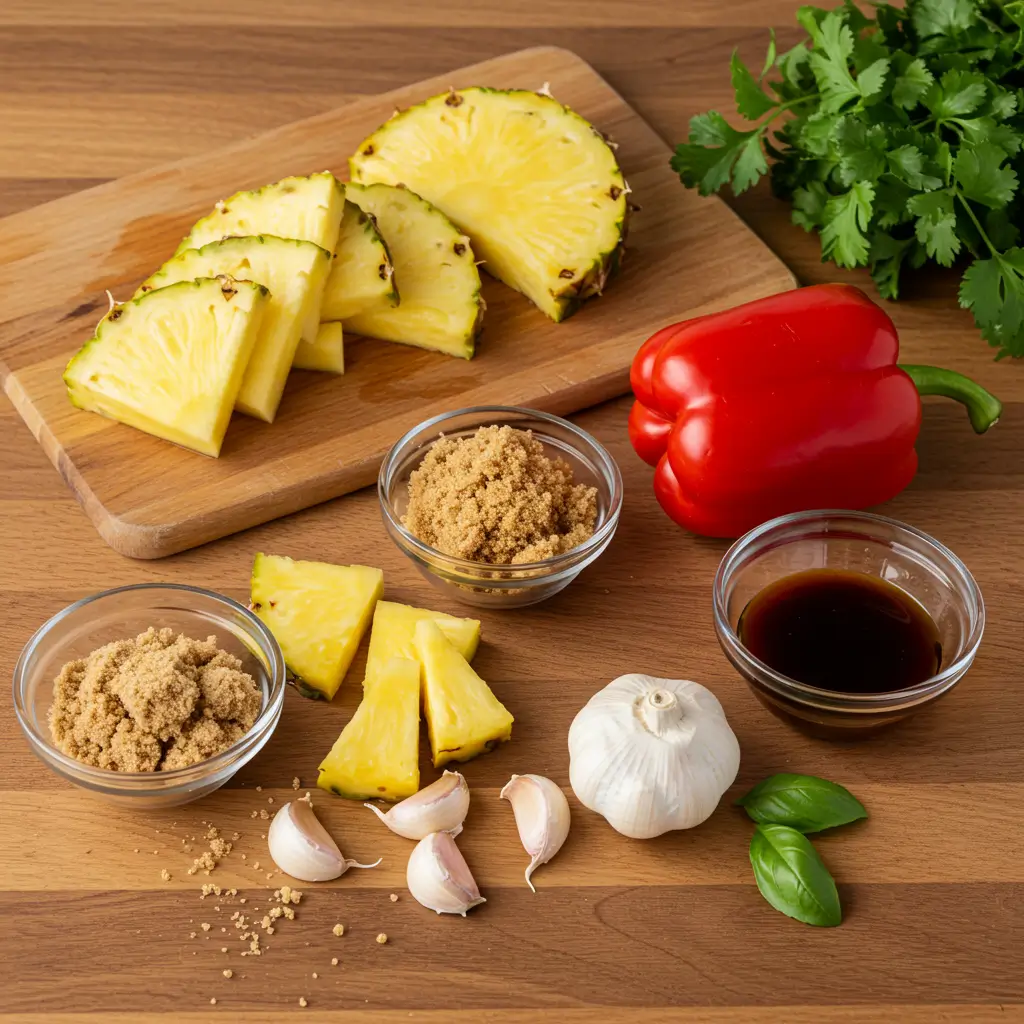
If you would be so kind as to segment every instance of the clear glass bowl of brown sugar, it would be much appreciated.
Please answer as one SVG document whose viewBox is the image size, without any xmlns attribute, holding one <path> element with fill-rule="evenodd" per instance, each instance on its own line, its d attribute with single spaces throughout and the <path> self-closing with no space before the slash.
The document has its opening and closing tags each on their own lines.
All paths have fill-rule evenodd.
<svg viewBox="0 0 1024 1024">
<path fill-rule="evenodd" d="M 270 632 L 256 616 L 231 598 L 201 588 L 175 584 L 140 584 L 101 592 L 71 604 L 48 620 L 26 644 L 14 672 L 14 710 L 33 752 L 57 775 L 104 799 L 134 809 L 149 810 L 176 806 L 199 799 L 223 785 L 266 746 L 280 719 L 287 676 L 281 649 Z M 261 708 L 255 722 L 237 741 L 212 757 L 175 769 L 127 773 L 85 763 L 59 749 L 52 736 L 47 715 L 54 698 L 55 680 L 66 663 L 85 658 L 110 642 L 136 637 L 151 627 L 168 629 L 199 641 L 215 634 L 218 648 L 236 657 L 260 689 Z"/>
<path fill-rule="evenodd" d="M 400 438 L 383 462 L 378 479 L 378 492 L 384 524 L 393 540 L 431 584 L 463 603 L 483 607 L 513 608 L 535 604 L 560 592 L 605 551 L 617 528 L 624 493 L 620 470 L 609 452 L 591 435 L 565 419 L 536 410 L 504 406 L 481 406 L 462 409 L 428 419 Z M 409 507 L 409 480 L 435 441 L 471 437 L 482 427 L 506 425 L 532 434 L 549 458 L 562 460 L 571 467 L 574 483 L 590 486 L 596 490 L 596 516 L 593 533 L 574 548 L 541 560 L 514 564 L 492 564 L 446 554 L 415 536 L 403 522 Z"/>
</svg>

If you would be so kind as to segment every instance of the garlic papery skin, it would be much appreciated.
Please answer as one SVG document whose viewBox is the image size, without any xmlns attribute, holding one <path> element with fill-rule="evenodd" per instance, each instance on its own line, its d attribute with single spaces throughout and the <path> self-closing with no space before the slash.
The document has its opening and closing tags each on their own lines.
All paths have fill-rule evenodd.
<svg viewBox="0 0 1024 1024">
<path fill-rule="evenodd" d="M 396 834 L 412 840 L 420 840 L 435 832 L 449 832 L 454 836 L 460 833 L 469 809 L 470 797 L 469 787 L 461 773 L 445 771 L 443 776 L 430 785 L 395 805 L 386 814 L 373 804 L 367 803 L 363 806 L 370 809 Z"/>
<path fill-rule="evenodd" d="M 451 834 L 447 832 L 436 832 L 422 839 L 411 852 L 407 869 L 407 885 L 410 892 L 421 905 L 438 913 L 458 914 L 464 917 L 469 909 L 485 902 L 469 869 Z"/>
<path fill-rule="evenodd" d="M 536 867 L 549 861 L 560 850 L 568 835 L 570 824 L 570 809 L 566 798 L 560 787 L 546 777 L 531 774 L 514 775 L 498 795 L 511 803 L 521 841 L 531 860 L 525 871 L 525 879 L 532 891 L 536 892 L 531 876 Z"/>
<path fill-rule="evenodd" d="M 569 730 L 570 783 L 581 804 L 605 817 L 614 829 L 632 838 L 651 838 L 672 830 L 689 828 L 700 824 L 712 813 L 739 771 L 740 747 L 717 698 L 705 687 L 693 681 L 661 679 L 639 674 L 622 675 L 593 696 L 575 718 Z"/>
<path fill-rule="evenodd" d="M 373 864 L 361 864 L 344 857 L 333 839 L 317 818 L 308 794 L 305 798 L 285 804 L 273 818 L 267 837 L 270 854 L 278 868 L 294 878 L 309 882 L 328 881 L 339 877 L 350 868 L 372 868 L 381 863 L 380 859 Z"/>
</svg>

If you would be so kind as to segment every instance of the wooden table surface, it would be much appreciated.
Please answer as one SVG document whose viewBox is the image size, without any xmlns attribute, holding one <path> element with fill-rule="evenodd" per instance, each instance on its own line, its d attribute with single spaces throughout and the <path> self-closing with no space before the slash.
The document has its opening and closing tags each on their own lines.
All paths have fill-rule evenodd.
<svg viewBox="0 0 1024 1024">
<path fill-rule="evenodd" d="M 486 615 L 477 667 L 517 716 L 513 743 L 467 766 L 474 802 L 461 845 L 489 902 L 465 919 L 436 917 L 415 904 L 403 888 L 408 843 L 387 832 L 361 807 L 324 796 L 317 803 L 349 857 L 384 857 L 383 866 L 307 890 L 295 919 L 279 927 L 260 958 L 241 958 L 230 914 L 263 910 L 281 875 L 267 881 L 266 823 L 250 815 L 291 798 L 293 776 L 312 786 L 318 762 L 356 704 L 360 661 L 333 706 L 309 703 L 290 690 L 280 727 L 266 750 L 224 790 L 199 804 L 154 816 L 111 809 L 55 778 L 27 750 L 5 695 L 0 738 L 0 1021 L 278 1021 L 291 1012 L 311 1020 L 390 1024 L 398 1020 L 520 1022 L 982 1021 L 1020 1019 L 1024 993 L 1024 775 L 1020 597 L 1024 574 L 1024 383 L 1021 365 L 996 364 L 953 298 L 956 275 L 939 273 L 908 282 L 906 301 L 890 308 L 902 331 L 905 358 L 969 371 L 1005 399 L 1005 419 L 988 437 L 975 438 L 958 407 L 927 401 L 918 479 L 883 511 L 936 535 L 966 559 L 984 591 L 990 620 L 976 665 L 952 697 L 888 735 L 850 746 L 805 739 L 766 714 L 731 670 L 714 641 L 709 587 L 724 544 L 686 536 L 662 515 L 651 494 L 649 470 L 628 450 L 625 399 L 578 416 L 619 458 L 628 492 L 619 532 L 610 551 L 563 595 L 530 611 Z M 542 0 L 418 3 L 239 0 L 140 5 L 121 0 L 8 0 L 0 6 L 0 215 L 491 55 L 542 43 L 568 46 L 590 61 L 669 142 L 682 138 L 690 114 L 729 103 L 727 60 L 734 44 L 757 61 L 770 24 L 787 46 L 795 39 L 792 0 L 599 0 L 571 7 Z M 537 873 L 537 896 L 521 882 L 526 859 L 498 789 L 512 772 L 539 772 L 568 786 L 566 731 L 576 710 L 609 679 L 628 670 L 696 678 L 718 693 L 744 751 L 736 792 L 778 769 L 819 774 L 847 784 L 871 810 L 870 820 L 819 840 L 839 885 L 847 920 L 835 931 L 807 928 L 772 911 L 756 892 L 747 859 L 750 824 L 726 802 L 705 826 L 645 843 L 626 840 L 574 803 L 574 829 L 560 857 Z M 244 600 L 254 550 L 382 566 L 390 598 L 460 610 L 438 599 L 385 537 L 372 492 L 364 492 L 163 562 L 133 563 L 106 549 L 9 404 L 0 407 L 0 657 L 8 672 L 35 627 L 70 601 L 103 587 L 167 579 L 210 587 Z M 786 208 L 760 189 L 734 206 L 805 282 L 867 279 L 820 265 L 815 241 L 788 223 Z M 241 837 L 211 878 L 186 875 L 206 822 Z M 199 900 L 203 880 L 240 889 L 237 898 Z"/>
</svg>

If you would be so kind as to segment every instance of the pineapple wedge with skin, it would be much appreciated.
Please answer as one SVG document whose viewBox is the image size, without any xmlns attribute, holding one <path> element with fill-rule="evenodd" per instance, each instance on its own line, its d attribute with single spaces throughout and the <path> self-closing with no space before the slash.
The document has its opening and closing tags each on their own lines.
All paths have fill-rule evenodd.
<svg viewBox="0 0 1024 1024">
<path fill-rule="evenodd" d="M 196 223 L 177 249 L 176 254 L 231 236 L 252 236 L 265 235 L 310 242 L 332 253 L 336 250 L 345 205 L 343 188 L 331 172 L 326 171 L 305 177 L 293 176 L 252 191 L 242 191 L 218 203 L 211 213 Z M 310 310 L 302 330 L 302 343 L 315 345 L 319 319 L 332 320 L 342 317 L 326 316 L 321 318 L 318 310 Z"/>
<path fill-rule="evenodd" d="M 382 666 L 372 689 L 366 691 L 358 708 L 320 765 L 317 786 L 348 799 L 380 799 L 395 802 L 417 793 L 419 786 L 420 667 L 416 661 L 393 657 Z"/>
<path fill-rule="evenodd" d="M 100 322 L 93 338 L 69 362 L 64 377 L 72 403 L 209 456 L 218 456 L 247 364 L 254 349 L 269 294 L 264 286 L 225 277 L 184 281 L 145 294 L 113 308 Z"/>
<path fill-rule="evenodd" d="M 374 612 L 367 658 L 364 686 L 368 686 L 387 662 L 392 658 L 418 659 L 414 638 L 417 624 L 424 619 L 433 620 L 466 661 L 472 661 L 478 647 L 480 632 L 480 620 L 459 618 L 447 614 L 393 602 L 381 600 L 377 604 Z"/>
<path fill-rule="evenodd" d="M 548 95 L 524 90 L 504 91 L 477 87 L 450 91 L 398 113 L 364 141 L 349 163 L 353 182 L 403 184 L 441 209 L 469 236 L 487 271 L 529 298 L 555 322 L 567 318 L 589 296 L 600 294 L 621 260 L 628 216 L 627 187 L 612 148 L 590 123 Z"/>
<path fill-rule="evenodd" d="M 414 636 L 415 647 L 422 670 L 421 677 L 425 712 L 435 768 L 452 761 L 466 761 L 492 749 L 510 739 L 514 718 L 431 618 L 417 623 Z"/>
<path fill-rule="evenodd" d="M 251 583 L 251 608 L 271 631 L 281 646 L 287 667 L 297 678 L 297 687 L 304 696 L 330 700 L 338 690 L 373 614 L 374 606 L 383 593 L 383 573 L 379 569 L 357 565 L 344 566 L 257 553 L 254 561 Z"/>
<path fill-rule="evenodd" d="M 293 363 L 294 368 L 334 373 L 339 375 L 344 373 L 344 351 L 343 328 L 341 322 L 320 322 L 315 343 L 311 345 L 303 341 L 298 346 Z"/>
<path fill-rule="evenodd" d="M 332 268 L 326 285 L 321 312 L 321 320 L 346 320 L 358 314 L 398 306 L 400 301 L 390 253 L 377 228 L 374 218 L 346 199 Z"/>
<path fill-rule="evenodd" d="M 319 308 L 330 263 L 330 253 L 312 243 L 267 235 L 233 237 L 181 252 L 166 263 L 141 286 L 138 295 L 179 281 L 222 274 L 264 285 L 270 292 L 270 299 L 263 317 L 255 348 L 250 359 L 236 402 L 237 410 L 267 422 L 273 422 L 300 339 L 302 326 L 312 313 L 319 323 Z"/>
<path fill-rule="evenodd" d="M 373 216 L 394 260 L 395 275 L 402 295 L 399 306 L 366 311 L 344 321 L 347 332 L 420 347 L 467 359 L 473 356 L 484 310 L 479 274 L 469 239 L 458 231 L 445 215 L 410 190 L 387 185 L 346 186 L 348 199 Z"/>
</svg>

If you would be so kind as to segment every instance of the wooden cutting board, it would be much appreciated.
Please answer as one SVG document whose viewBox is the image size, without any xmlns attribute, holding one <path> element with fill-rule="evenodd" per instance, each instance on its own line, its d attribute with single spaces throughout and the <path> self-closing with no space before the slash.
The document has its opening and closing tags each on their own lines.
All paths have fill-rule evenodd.
<svg viewBox="0 0 1024 1024">
<path fill-rule="evenodd" d="M 446 410 L 478 404 L 526 405 L 565 415 L 627 391 L 630 358 L 644 338 L 667 323 L 790 288 L 796 282 L 786 267 L 723 203 L 684 190 L 668 166 L 669 148 L 590 66 L 567 50 L 546 47 L 520 51 L 301 121 L 205 156 L 147 171 L 0 220 L 0 375 L 6 392 L 107 543 L 122 554 L 144 559 L 166 556 L 371 484 L 390 445 L 417 422 Z M 369 339 L 346 339 L 346 375 L 292 373 L 276 423 L 270 426 L 236 414 L 219 460 L 208 459 L 69 405 L 61 376 L 68 359 L 90 336 L 107 305 L 106 288 L 121 300 L 172 252 L 192 222 L 225 195 L 287 176 L 329 169 L 347 178 L 347 156 L 392 112 L 453 86 L 540 87 L 547 82 L 553 94 L 613 137 L 636 203 L 624 268 L 605 293 L 562 324 L 553 324 L 519 294 L 488 278 L 483 285 L 488 311 L 477 357 L 469 362 Z"/>
</svg>

